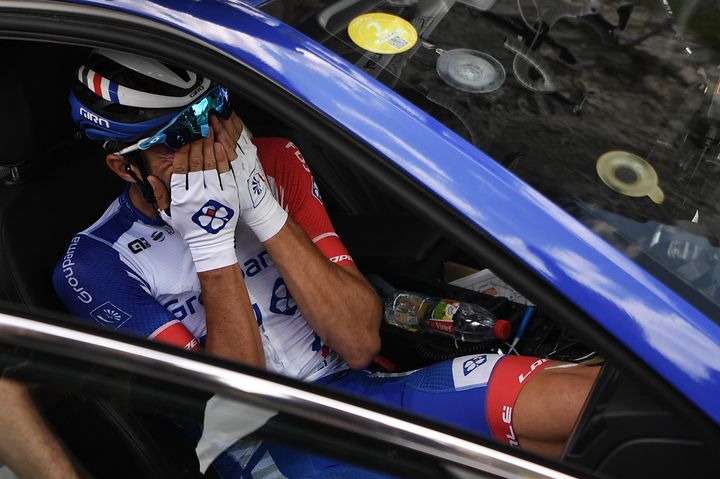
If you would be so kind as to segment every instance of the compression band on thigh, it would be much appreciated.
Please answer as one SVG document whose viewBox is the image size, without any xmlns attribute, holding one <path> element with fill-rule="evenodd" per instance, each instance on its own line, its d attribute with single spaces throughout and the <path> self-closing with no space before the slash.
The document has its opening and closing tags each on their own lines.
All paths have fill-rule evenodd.
<svg viewBox="0 0 720 479">
<path fill-rule="evenodd" d="M 548 364 L 548 360 L 539 358 L 523 356 L 505 356 L 494 368 L 488 387 L 486 401 L 486 408 L 487 420 L 493 437 L 500 442 L 513 446 L 519 446 L 518 440 L 513 428 L 512 416 L 516 401 L 522 389 L 529 381 L 533 377 Z"/>
</svg>

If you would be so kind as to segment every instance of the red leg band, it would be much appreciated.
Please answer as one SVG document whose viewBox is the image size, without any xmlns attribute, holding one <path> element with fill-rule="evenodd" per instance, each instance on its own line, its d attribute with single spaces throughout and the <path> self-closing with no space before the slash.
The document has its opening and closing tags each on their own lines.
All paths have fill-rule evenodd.
<svg viewBox="0 0 720 479">
<path fill-rule="evenodd" d="M 550 360 L 524 356 L 505 356 L 498 363 L 493 370 L 488 387 L 486 406 L 487 420 L 494 438 L 503 443 L 513 446 L 519 445 L 512 423 L 512 413 L 518 396 L 523 387 L 528 381 L 548 364 Z"/>
</svg>

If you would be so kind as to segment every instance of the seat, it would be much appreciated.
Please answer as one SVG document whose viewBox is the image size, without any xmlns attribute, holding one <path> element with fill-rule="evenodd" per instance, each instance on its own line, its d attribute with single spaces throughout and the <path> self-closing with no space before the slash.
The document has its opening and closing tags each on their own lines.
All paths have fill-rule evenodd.
<svg viewBox="0 0 720 479">
<path fill-rule="evenodd" d="M 81 168 L 79 142 L 72 140 L 73 127 L 69 119 L 66 97 L 69 82 L 61 84 L 53 83 L 46 72 L 55 72 L 65 78 L 71 78 L 77 50 L 56 48 L 52 53 L 25 42 L 0 42 L 0 57 L 3 64 L 0 86 L 4 94 L 3 104 L 5 113 L 0 116 L 0 167 L 5 174 L 0 189 L 0 298 L 22 305 L 62 310 L 50 283 L 52 269 L 71 234 L 67 230 L 78 226 L 75 222 L 78 217 L 65 211 L 64 190 L 70 191 L 81 176 L 77 170 Z M 54 180 L 55 176 L 68 169 L 76 171 L 67 171 L 66 188 Z"/>
</svg>

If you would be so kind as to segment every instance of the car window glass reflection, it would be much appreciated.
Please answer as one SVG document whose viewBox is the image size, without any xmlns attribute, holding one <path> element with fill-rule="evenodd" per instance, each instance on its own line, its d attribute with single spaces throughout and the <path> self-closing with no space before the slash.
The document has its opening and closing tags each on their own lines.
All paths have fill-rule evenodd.
<svg viewBox="0 0 720 479">
<path fill-rule="evenodd" d="M 712 179 L 718 174 L 720 107 L 720 49 L 715 32 L 720 10 L 715 2 L 613 1 L 414 1 L 320 2 L 310 14 L 307 9 L 292 9 L 291 2 L 277 1 L 266 7 L 401 94 L 546 195 L 595 231 L 611 230 L 603 237 L 714 319 L 719 317 L 720 291 L 717 286 L 719 252 L 717 192 Z"/>
</svg>

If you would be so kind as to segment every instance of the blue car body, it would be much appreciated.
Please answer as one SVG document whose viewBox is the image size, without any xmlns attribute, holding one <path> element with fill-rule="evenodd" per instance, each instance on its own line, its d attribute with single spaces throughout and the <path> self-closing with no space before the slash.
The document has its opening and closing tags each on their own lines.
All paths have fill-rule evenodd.
<svg viewBox="0 0 720 479">
<path fill-rule="evenodd" d="M 370 145 L 424 187 L 435 193 L 577 306 L 720 425 L 720 326 L 527 184 L 427 114 L 314 41 L 256 8 L 263 1 L 219 2 L 176 0 L 127 0 L 117 1 L 79 0 L 74 3 L 114 9 L 160 22 L 199 38 L 255 70 Z"/>
</svg>

